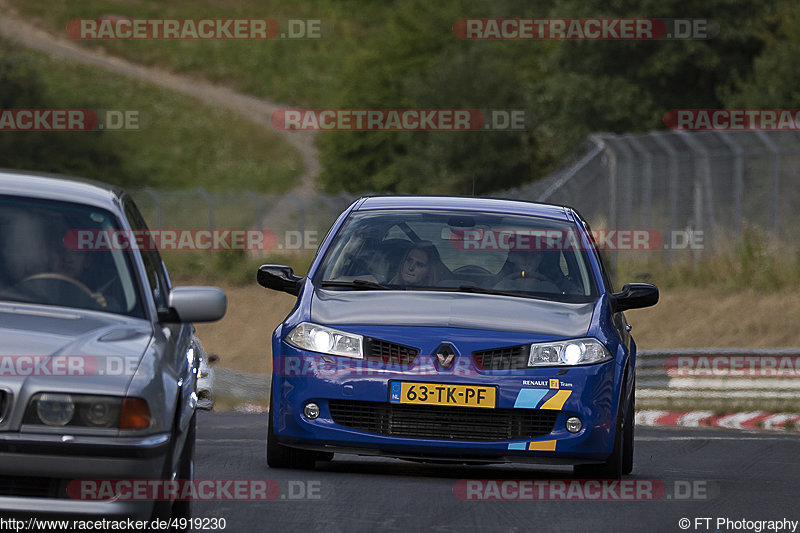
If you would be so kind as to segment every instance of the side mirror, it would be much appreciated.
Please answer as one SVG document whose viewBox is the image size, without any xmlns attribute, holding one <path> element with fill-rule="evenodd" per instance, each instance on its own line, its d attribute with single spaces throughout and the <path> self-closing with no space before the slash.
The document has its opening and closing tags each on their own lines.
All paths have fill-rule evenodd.
<svg viewBox="0 0 800 533">
<path fill-rule="evenodd" d="M 659 299 L 659 290 L 655 285 L 647 283 L 631 283 L 623 286 L 622 291 L 612 294 L 611 302 L 614 313 L 631 309 L 642 308 L 655 305 Z"/>
<path fill-rule="evenodd" d="M 257 274 L 257 282 L 262 286 L 266 288 L 286 292 L 297 297 L 302 286 L 302 278 L 294 275 L 292 268 L 287 266 L 266 264 L 259 267 Z"/>
<path fill-rule="evenodd" d="M 159 313 L 159 319 L 166 322 L 211 322 L 221 319 L 225 314 L 227 306 L 227 299 L 224 291 L 216 287 L 208 287 L 194 286 L 192 287 L 175 287 L 170 292 L 167 304 L 169 309 L 168 313 Z"/>
</svg>

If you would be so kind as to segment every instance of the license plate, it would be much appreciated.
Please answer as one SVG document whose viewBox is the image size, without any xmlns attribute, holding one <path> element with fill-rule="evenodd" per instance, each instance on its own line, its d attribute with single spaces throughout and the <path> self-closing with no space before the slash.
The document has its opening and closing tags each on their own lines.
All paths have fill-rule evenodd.
<svg viewBox="0 0 800 533">
<path fill-rule="evenodd" d="M 438 405 L 489 408 L 494 408 L 496 403 L 496 387 L 492 386 L 462 385 L 427 383 L 411 382 L 390 382 L 390 403 Z"/>
</svg>

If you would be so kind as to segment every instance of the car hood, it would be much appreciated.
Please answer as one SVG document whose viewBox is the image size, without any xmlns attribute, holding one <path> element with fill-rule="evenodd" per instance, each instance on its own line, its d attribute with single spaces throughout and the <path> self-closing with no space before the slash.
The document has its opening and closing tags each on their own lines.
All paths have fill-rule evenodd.
<svg viewBox="0 0 800 533">
<path fill-rule="evenodd" d="M 106 389 L 124 393 L 152 338 L 152 328 L 147 321 L 131 317 L 74 309 L 0 303 L 0 383 L 16 388 L 24 382 L 35 389 L 37 383 L 50 382 L 57 377 L 64 389 L 87 387 L 91 390 Z M 98 374 L 105 377 L 101 380 L 97 379 Z"/>
<path fill-rule="evenodd" d="M 312 299 L 310 317 L 313 322 L 326 325 L 383 325 L 447 327 L 528 333 L 558 337 L 577 337 L 586 335 L 590 325 L 595 303 L 564 303 L 520 297 L 449 292 L 365 291 L 337 291 L 316 289 Z"/>
</svg>

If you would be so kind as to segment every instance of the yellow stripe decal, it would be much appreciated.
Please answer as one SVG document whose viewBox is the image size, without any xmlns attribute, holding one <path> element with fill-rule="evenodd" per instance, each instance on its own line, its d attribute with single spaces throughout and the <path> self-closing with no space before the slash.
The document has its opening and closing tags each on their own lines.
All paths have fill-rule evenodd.
<svg viewBox="0 0 800 533">
<path fill-rule="evenodd" d="M 556 451 L 556 440 L 550 440 L 548 441 L 540 441 L 530 442 L 528 448 L 529 451 Z"/>
<path fill-rule="evenodd" d="M 540 409 L 547 409 L 558 410 L 562 409 L 564 404 L 571 394 L 571 390 L 560 390 L 553 396 L 542 405 Z"/>
</svg>

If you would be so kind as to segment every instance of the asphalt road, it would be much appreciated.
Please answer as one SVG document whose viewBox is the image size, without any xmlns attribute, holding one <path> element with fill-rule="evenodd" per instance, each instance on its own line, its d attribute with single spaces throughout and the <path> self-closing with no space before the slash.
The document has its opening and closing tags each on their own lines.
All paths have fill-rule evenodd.
<svg viewBox="0 0 800 533">
<path fill-rule="evenodd" d="M 635 470 L 623 485 L 580 482 L 571 477 L 571 468 L 524 465 L 459 466 L 421 464 L 391 459 L 338 455 L 329 463 L 318 462 L 315 470 L 272 470 L 265 463 L 266 414 L 203 413 L 199 415 L 195 479 L 269 480 L 271 501 L 196 501 L 194 517 L 224 518 L 228 532 L 297 531 L 355 532 L 360 531 L 434 531 L 451 532 L 492 531 L 643 531 L 647 532 L 712 531 L 756 531 L 757 524 L 738 521 L 777 520 L 800 521 L 800 440 L 797 436 L 679 428 L 636 428 Z M 678 523 L 683 518 L 689 518 L 689 528 L 682 529 Z M 489 497 L 512 499 L 508 501 L 476 499 Z M 767 531 L 770 524 L 761 524 L 761 531 Z"/>
</svg>

